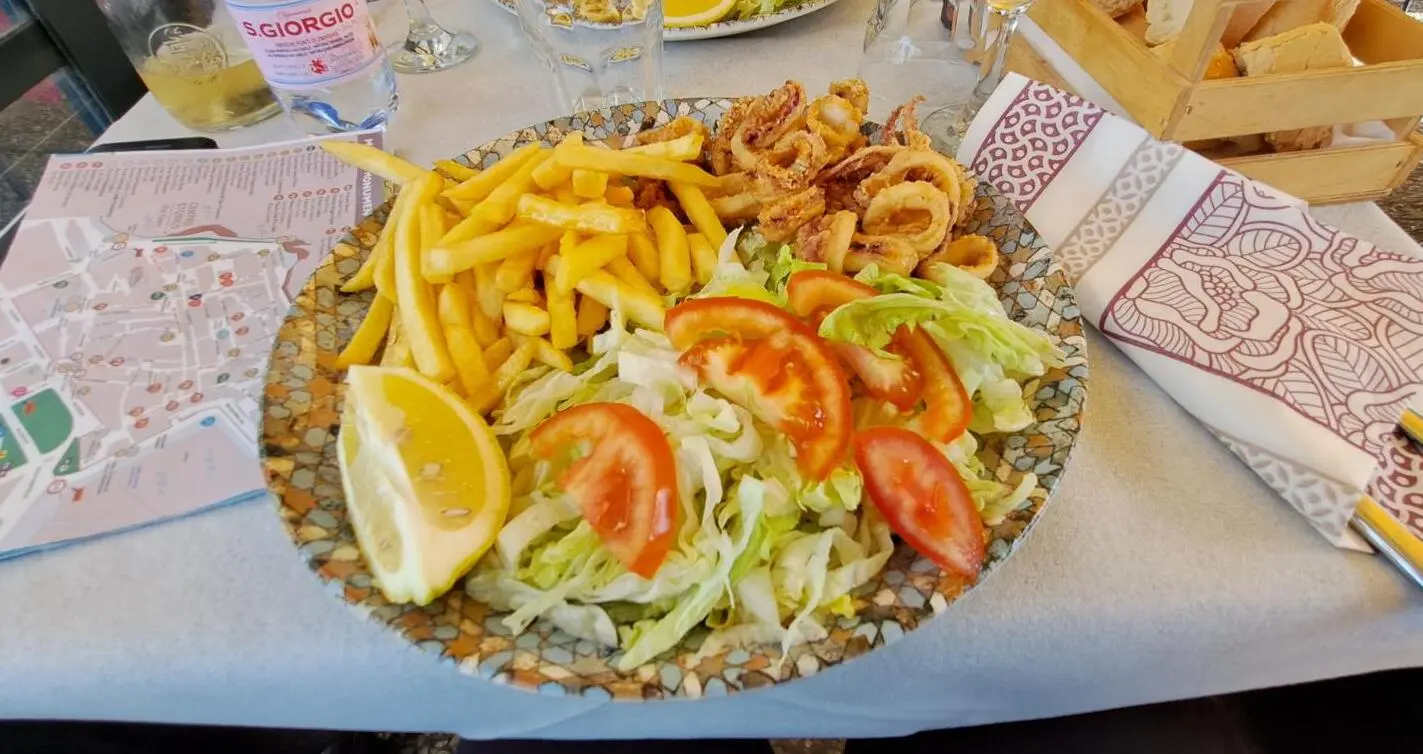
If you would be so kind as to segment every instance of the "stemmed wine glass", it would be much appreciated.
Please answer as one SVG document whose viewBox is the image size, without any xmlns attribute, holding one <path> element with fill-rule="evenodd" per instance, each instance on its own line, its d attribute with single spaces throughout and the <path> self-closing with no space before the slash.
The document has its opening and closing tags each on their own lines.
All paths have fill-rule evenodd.
<svg viewBox="0 0 1423 754">
<path fill-rule="evenodd" d="M 402 73 L 424 73 L 442 70 L 466 61 L 476 53 L 480 42 L 471 34 L 463 31 L 450 32 L 434 20 L 424 0 L 403 0 L 409 22 L 408 32 L 405 40 L 390 46 L 390 58 L 393 69 Z"/>
</svg>

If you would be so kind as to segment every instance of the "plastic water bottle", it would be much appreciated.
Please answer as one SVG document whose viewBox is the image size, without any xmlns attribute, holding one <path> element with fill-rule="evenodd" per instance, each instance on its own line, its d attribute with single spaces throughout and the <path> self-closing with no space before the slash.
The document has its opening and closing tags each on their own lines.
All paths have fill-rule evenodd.
<svg viewBox="0 0 1423 754">
<path fill-rule="evenodd" d="M 383 125 L 395 111 L 398 100 L 393 72 L 375 32 L 365 0 L 227 0 L 227 5 L 244 40 L 275 95 L 299 127 L 310 133 L 358 130 Z"/>
</svg>

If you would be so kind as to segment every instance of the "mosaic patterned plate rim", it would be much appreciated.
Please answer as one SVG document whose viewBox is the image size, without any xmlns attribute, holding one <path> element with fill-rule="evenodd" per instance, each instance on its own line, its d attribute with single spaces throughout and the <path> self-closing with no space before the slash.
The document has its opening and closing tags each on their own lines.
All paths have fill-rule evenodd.
<svg viewBox="0 0 1423 754">
<path fill-rule="evenodd" d="M 372 587 L 348 523 L 334 454 L 343 391 L 333 360 L 368 306 L 372 293 L 342 294 L 336 288 L 363 260 L 388 212 L 388 203 L 362 222 L 311 275 L 279 332 L 264 390 L 262 457 L 279 518 L 301 557 L 330 590 L 362 614 L 396 631 L 407 641 L 474 676 L 545 694 L 627 700 L 710 697 L 775 685 L 814 674 L 884 646 L 943 611 L 968 589 L 979 586 L 1019 547 L 1053 493 L 1075 445 L 1086 394 L 1087 366 L 1081 319 L 1070 284 L 1051 251 L 1007 198 L 981 184 L 970 229 L 997 238 L 1004 259 L 992 281 L 1010 316 L 1048 331 L 1067 353 L 1067 364 L 1040 379 L 1034 393 L 1035 425 L 1019 433 L 989 436 L 979 454 L 998 479 L 1010 481 L 1029 470 L 1040 480 L 1028 504 L 991 529 L 984 575 L 972 587 L 944 574 L 901 542 L 883 572 L 855 594 L 856 617 L 833 619 L 823 640 L 795 647 L 781 663 L 778 646 L 733 650 L 697 657 L 698 633 L 652 662 L 625 674 L 611 669 L 614 654 L 538 622 L 516 637 L 501 625 L 498 614 L 455 589 L 425 608 L 387 604 Z M 515 131 L 466 153 L 459 159 L 479 168 L 529 141 L 557 142 L 574 129 L 598 140 L 635 132 L 686 114 L 713 124 L 730 103 L 729 99 L 689 98 L 637 104 L 568 116 Z"/>
<path fill-rule="evenodd" d="M 832 5 L 840 0 L 806 0 L 808 1 L 767 14 L 744 19 L 739 19 L 689 27 L 664 27 L 664 41 L 676 42 L 681 41 L 692 41 L 738 35 L 777 25 L 804 16 Z M 507 12 L 517 15 L 516 0 L 489 0 Z"/>
</svg>

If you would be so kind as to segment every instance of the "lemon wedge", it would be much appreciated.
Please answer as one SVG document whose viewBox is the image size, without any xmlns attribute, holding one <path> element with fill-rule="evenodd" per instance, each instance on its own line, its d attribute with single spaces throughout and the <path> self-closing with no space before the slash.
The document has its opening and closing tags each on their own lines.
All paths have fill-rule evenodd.
<svg viewBox="0 0 1423 754">
<path fill-rule="evenodd" d="M 425 605 L 444 593 L 489 549 L 505 521 L 510 503 L 510 476 L 507 461 L 489 426 L 453 393 L 412 369 L 353 365 L 347 375 L 348 388 L 338 443 L 338 457 L 350 521 L 379 591 L 391 602 Z"/>
<path fill-rule="evenodd" d="M 664 5 L 664 26 L 671 28 L 698 26 L 714 23 L 726 17 L 733 9 L 736 0 L 665 0 Z"/>
</svg>

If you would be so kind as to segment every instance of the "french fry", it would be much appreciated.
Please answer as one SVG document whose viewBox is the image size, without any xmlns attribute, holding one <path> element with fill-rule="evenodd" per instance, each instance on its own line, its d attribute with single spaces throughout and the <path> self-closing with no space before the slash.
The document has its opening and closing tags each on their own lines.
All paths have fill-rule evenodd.
<svg viewBox="0 0 1423 754">
<path fill-rule="evenodd" d="M 606 271 L 610 273 L 616 278 L 634 288 L 654 296 L 659 295 L 653 284 L 643 276 L 633 263 L 625 257 L 620 257 L 609 262 L 605 267 Z"/>
<path fill-rule="evenodd" d="M 442 195 L 449 198 L 478 202 L 484 200 L 500 185 L 517 172 L 524 162 L 540 152 L 541 148 L 538 143 L 531 143 L 514 151 L 488 168 L 456 186 L 444 191 Z"/>
<path fill-rule="evenodd" d="M 531 287 L 533 282 L 533 274 L 539 255 L 540 251 L 528 251 L 507 258 L 501 261 L 495 273 L 495 287 L 506 295 L 525 288 Z"/>
<path fill-rule="evenodd" d="M 399 316 L 392 316 L 389 332 L 387 333 L 385 348 L 379 365 L 384 366 L 408 367 L 414 365 L 408 341 L 405 337 Z"/>
<path fill-rule="evenodd" d="M 488 318 L 496 322 L 501 321 L 504 296 L 495 284 L 495 275 L 498 266 L 496 262 L 477 265 L 471 270 L 475 278 L 476 290 L 476 299 L 478 307 Z"/>
<path fill-rule="evenodd" d="M 455 366 L 458 382 L 466 396 L 474 394 L 489 377 L 489 369 L 483 358 L 482 350 L 473 335 L 470 314 L 470 302 L 463 287 L 457 284 L 442 285 L 438 298 L 438 312 L 452 360 Z"/>
<path fill-rule="evenodd" d="M 692 281 L 689 250 L 685 231 L 673 213 L 664 206 L 656 206 L 647 211 L 647 217 L 654 234 L 659 254 L 660 281 L 664 289 L 671 293 L 682 293 L 689 289 Z"/>
<path fill-rule="evenodd" d="M 511 332 L 531 336 L 542 336 L 550 331 L 550 316 L 547 311 L 533 304 L 506 301 L 503 308 L 504 319 L 506 328 Z"/>
<path fill-rule="evenodd" d="M 421 208 L 432 201 L 443 184 L 443 179 L 433 173 L 414 181 L 407 189 L 414 194 L 398 219 L 394 259 L 397 301 L 403 330 L 418 369 L 422 373 L 441 383 L 449 381 L 455 373 L 439 324 L 434 293 L 421 274 Z"/>
<path fill-rule="evenodd" d="M 456 369 L 456 381 L 450 384 L 461 388 L 455 392 L 466 396 L 475 395 L 489 379 L 489 370 L 483 358 L 482 352 L 471 329 L 447 328 L 444 332 L 447 346 Z"/>
<path fill-rule="evenodd" d="M 544 245 L 557 240 L 561 234 L 559 229 L 536 223 L 513 225 L 504 229 L 449 245 L 440 244 L 431 250 L 427 258 L 430 274 L 453 274 L 480 264 L 499 261 L 524 252 L 536 251 Z"/>
<path fill-rule="evenodd" d="M 487 316 L 476 303 L 471 314 L 472 322 L 472 329 L 477 341 L 482 348 L 487 348 L 497 341 L 501 337 L 499 320 Z"/>
<path fill-rule="evenodd" d="M 623 150 L 598 149 L 588 146 L 564 142 L 556 146 L 554 159 L 568 168 L 594 170 L 628 176 L 646 177 L 672 181 L 679 181 L 714 188 L 720 185 L 720 179 L 693 165 Z"/>
<path fill-rule="evenodd" d="M 644 215 L 640 210 L 614 207 L 604 204 L 591 203 L 574 205 L 527 193 L 519 199 L 517 210 L 518 216 L 549 227 L 588 233 L 623 234 L 634 232 L 645 227 Z"/>
<path fill-rule="evenodd" d="M 715 250 L 719 250 L 727 236 L 727 231 L 699 186 L 673 181 L 669 186 L 693 226 L 702 234 Z"/>
<path fill-rule="evenodd" d="M 560 290 L 553 282 L 551 273 L 544 272 L 544 287 L 547 298 L 547 309 L 550 316 L 550 328 L 549 339 L 555 349 L 570 349 L 578 342 L 577 317 L 574 298 L 575 294 L 571 291 Z"/>
<path fill-rule="evenodd" d="M 545 301 L 544 296 L 536 289 L 532 287 L 526 287 L 510 293 L 506 297 L 506 301 L 533 304 L 539 306 L 543 306 Z"/>
<path fill-rule="evenodd" d="M 457 274 L 454 278 L 454 283 L 464 289 L 465 298 L 470 304 L 471 329 L 475 336 L 476 340 L 482 348 L 491 344 L 499 338 L 499 321 L 485 314 L 479 303 L 479 287 L 474 272 L 470 269 Z M 502 301 L 496 310 L 502 314 Z"/>
<path fill-rule="evenodd" d="M 571 371 L 573 367 L 570 357 L 561 350 L 554 347 L 548 339 L 541 337 L 523 337 L 524 342 L 531 342 L 534 346 L 533 356 L 534 360 L 565 372 Z"/>
<path fill-rule="evenodd" d="M 507 360 L 514 350 L 514 346 L 510 337 L 501 337 L 484 349 L 484 358 L 489 371 L 496 369 Z"/>
<path fill-rule="evenodd" d="M 549 260 L 554 256 L 558 254 L 560 246 L 559 244 L 548 244 L 541 249 L 537 256 L 536 268 L 541 270 L 546 268 Z"/>
<path fill-rule="evenodd" d="M 504 226 L 502 224 L 489 221 L 481 217 L 471 215 L 464 218 L 450 229 L 440 240 L 438 246 L 448 246 L 497 231 Z"/>
<path fill-rule="evenodd" d="M 520 343 L 507 358 L 493 372 L 490 379 L 473 395 L 469 397 L 468 402 L 472 409 L 480 414 L 485 414 L 496 405 L 515 378 L 532 364 L 536 345 L 526 340 Z"/>
<path fill-rule="evenodd" d="M 632 208 L 634 205 L 635 195 L 632 189 L 626 186 L 619 185 L 608 187 L 604 195 L 606 200 L 609 205 L 626 208 Z"/>
<path fill-rule="evenodd" d="M 602 198 L 608 188 L 609 176 L 606 172 L 579 169 L 573 169 L 571 177 L 571 185 L 574 194 L 582 198 L 593 199 Z"/>
<path fill-rule="evenodd" d="M 533 175 L 534 182 L 544 191 L 551 191 L 560 186 L 568 184 L 571 178 L 572 169 L 559 164 L 553 160 L 547 160 L 536 168 Z M 583 134 L 579 132 L 574 132 L 567 135 L 563 141 L 579 144 L 583 144 Z"/>
<path fill-rule="evenodd" d="M 421 243 L 420 247 L 422 266 L 423 271 L 425 259 L 431 249 L 435 247 L 446 233 L 444 222 L 444 212 L 434 203 L 420 206 L 420 235 Z M 424 271 L 425 280 L 430 283 L 444 284 L 452 281 L 454 275 Z"/>
<path fill-rule="evenodd" d="M 609 308 L 590 296 L 580 294 L 577 310 L 577 333 L 580 338 L 590 337 L 600 331 L 608 322 Z"/>
<path fill-rule="evenodd" d="M 393 224 L 388 220 L 381 230 L 376 241 L 366 259 L 356 273 L 341 286 L 342 292 L 353 293 L 367 290 L 375 285 L 375 271 L 381 257 L 390 255 L 393 236 Z"/>
<path fill-rule="evenodd" d="M 393 303 L 387 298 L 377 295 L 373 300 L 364 318 L 349 342 L 336 359 L 336 369 L 345 369 L 353 365 L 361 365 L 370 364 L 382 343 L 389 328 L 394 309 Z"/>
<path fill-rule="evenodd" d="M 628 247 L 628 237 L 624 235 L 598 235 L 580 243 L 574 248 L 565 253 L 560 254 L 561 260 L 554 278 L 554 286 L 564 292 L 572 292 L 578 280 L 595 271 L 600 269 L 613 260 L 626 255 Z"/>
<path fill-rule="evenodd" d="M 645 232 L 638 232 L 629 235 L 629 257 L 645 278 L 651 281 L 660 281 L 660 262 L 657 247 L 649 233 Z"/>
<path fill-rule="evenodd" d="M 700 157 L 704 140 L 703 136 L 699 133 L 691 133 L 675 139 L 631 147 L 621 150 L 623 152 L 637 154 L 682 162 L 693 161 Z"/>
<path fill-rule="evenodd" d="M 463 182 L 469 180 L 477 175 L 479 171 L 464 165 L 454 160 L 446 159 L 435 160 L 434 166 L 436 170 L 449 178 L 453 179 L 457 182 Z"/>
<path fill-rule="evenodd" d="M 702 233 L 689 233 L 688 238 L 688 243 L 694 278 L 699 285 L 706 285 L 712 278 L 718 259 L 718 252 Z"/>
<path fill-rule="evenodd" d="M 551 156 L 549 151 L 541 150 L 523 163 L 516 172 L 492 191 L 488 197 L 472 210 L 471 215 L 480 217 L 490 222 L 507 223 L 513 218 L 519 197 L 536 189 L 531 175 L 535 168 Z"/>
<path fill-rule="evenodd" d="M 554 190 L 552 195 L 555 200 L 560 203 L 570 205 L 576 205 L 580 203 L 580 199 L 573 191 L 571 183 L 565 183 Z"/>
<path fill-rule="evenodd" d="M 319 142 L 322 149 L 341 161 L 391 182 L 399 184 L 409 183 L 432 173 L 411 163 L 372 146 L 353 142 L 326 139 Z"/>
<path fill-rule="evenodd" d="M 376 258 L 373 275 L 374 284 L 381 295 L 388 298 L 393 302 L 397 301 L 395 270 L 395 239 L 398 228 L 398 219 L 393 212 L 391 216 L 387 221 L 387 227 L 392 228 L 392 240 L 386 253 Z"/>
<path fill-rule="evenodd" d="M 576 288 L 579 293 L 592 298 L 608 308 L 620 308 L 628 318 L 650 329 L 662 331 L 665 314 L 665 308 L 660 298 L 637 289 L 619 280 L 610 273 L 600 270 L 588 275 L 578 281 Z"/>
</svg>

